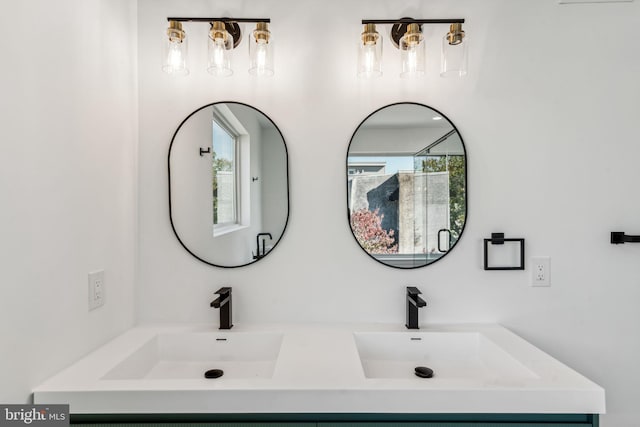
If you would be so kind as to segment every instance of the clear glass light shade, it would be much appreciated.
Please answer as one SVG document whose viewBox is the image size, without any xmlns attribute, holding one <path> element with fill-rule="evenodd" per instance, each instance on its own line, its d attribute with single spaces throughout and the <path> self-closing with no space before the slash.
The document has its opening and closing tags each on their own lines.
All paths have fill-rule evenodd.
<svg viewBox="0 0 640 427">
<path fill-rule="evenodd" d="M 175 75 L 186 75 L 190 72 L 187 67 L 186 62 L 188 47 L 188 42 L 186 34 L 182 30 L 181 25 L 176 25 L 172 23 L 163 39 L 163 43 L 162 56 L 163 60 L 162 69 L 165 73 Z"/>
<path fill-rule="evenodd" d="M 408 33 L 400 39 L 399 47 L 401 52 L 401 66 L 402 70 L 400 76 L 403 78 L 410 78 L 422 76 L 425 72 L 425 62 L 426 52 L 424 39 L 421 33 L 408 34 Z"/>
<path fill-rule="evenodd" d="M 273 48 L 273 38 L 270 33 L 266 23 L 258 23 L 250 38 L 249 45 L 249 52 L 250 58 L 249 73 L 256 76 L 265 77 L 274 75 Z"/>
<path fill-rule="evenodd" d="M 442 39 L 441 70 L 440 75 L 443 77 L 461 77 L 466 75 L 468 70 L 468 37 L 464 37 L 458 44 L 451 44 L 448 34 Z"/>
<path fill-rule="evenodd" d="M 218 77 L 225 77 L 230 76 L 234 73 L 231 67 L 231 55 L 234 43 L 233 36 L 224 29 L 224 23 L 220 23 L 220 25 L 215 21 L 208 38 L 208 64 L 207 71 L 211 74 Z"/>
<path fill-rule="evenodd" d="M 375 29 L 375 25 L 371 24 L 366 24 L 365 29 L 361 36 L 361 40 L 359 44 L 357 76 L 361 78 L 369 78 L 380 77 L 382 74 L 382 41 Z"/>
</svg>

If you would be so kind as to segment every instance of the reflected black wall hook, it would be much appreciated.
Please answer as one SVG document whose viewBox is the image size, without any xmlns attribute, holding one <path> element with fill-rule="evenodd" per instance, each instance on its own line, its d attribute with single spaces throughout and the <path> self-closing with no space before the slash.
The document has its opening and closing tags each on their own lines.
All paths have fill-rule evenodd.
<svg viewBox="0 0 640 427">
<path fill-rule="evenodd" d="M 611 232 L 611 244 L 637 243 L 640 243 L 640 236 L 635 236 L 627 235 L 623 232 Z"/>
<path fill-rule="evenodd" d="M 199 148 L 200 156 L 203 156 L 205 154 L 211 153 L 211 147 L 208 147 L 205 151 L 203 148 Z"/>
</svg>

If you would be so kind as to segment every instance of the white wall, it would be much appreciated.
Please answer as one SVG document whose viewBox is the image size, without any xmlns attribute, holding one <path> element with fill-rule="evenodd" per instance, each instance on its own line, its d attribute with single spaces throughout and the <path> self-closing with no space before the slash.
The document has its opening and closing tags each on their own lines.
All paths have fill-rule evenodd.
<svg viewBox="0 0 640 427">
<path fill-rule="evenodd" d="M 0 68 L 0 266 L 0 403 L 27 403 L 33 387 L 133 324 L 137 208 L 136 173 L 137 128 L 136 21 L 136 3 L 119 0 L 31 0 L 4 2 L 0 16 L 2 64 Z M 88 313 L 87 272 L 105 269 L 105 306 Z"/>
<path fill-rule="evenodd" d="M 609 245 L 609 231 L 618 230 L 640 234 L 640 205 L 635 184 L 640 180 L 637 120 L 640 110 L 640 58 L 635 31 L 640 23 L 640 3 L 559 5 L 553 0 L 432 0 L 351 0 L 245 0 L 142 0 L 138 1 L 140 96 L 140 274 L 137 321 L 217 321 L 218 314 L 208 306 L 216 289 L 223 285 L 234 286 L 234 322 L 376 321 L 402 323 L 404 318 L 403 292 L 406 284 L 420 287 L 430 305 L 420 313 L 423 322 L 500 322 L 606 388 L 609 414 L 602 418 L 604 427 L 634 426 L 640 416 L 636 398 L 640 383 L 640 309 L 640 245 Z M 202 264 L 183 250 L 170 230 L 167 205 L 166 156 L 171 136 L 184 116 L 206 103 L 230 100 L 248 103 L 269 115 L 282 131 L 289 149 L 291 180 L 291 218 L 282 241 L 266 259 L 243 269 L 218 269 Z M 346 214 L 345 156 L 350 137 L 362 119 L 383 105 L 401 101 L 421 102 L 436 108 L 452 119 L 466 143 L 469 163 L 469 213 L 466 231 L 453 252 L 434 266 L 403 272 L 379 264 L 362 252 L 349 230 Z M 381 80 L 366 82 L 355 79 L 356 49 L 361 19 L 403 17 L 465 17 L 471 42 L 470 75 L 465 80 L 443 80 L 437 75 L 440 39 L 447 27 L 428 27 L 429 75 L 421 81 L 399 80 L 395 48 L 385 44 L 385 73 Z M 270 17 L 276 42 L 276 77 L 263 83 L 247 75 L 246 45 L 236 53 L 241 64 L 231 79 L 215 80 L 206 73 L 204 64 L 206 25 L 185 25 L 191 37 L 191 76 L 175 79 L 160 71 L 160 38 L 170 15 Z M 482 270 L 482 239 L 497 231 L 527 239 L 527 254 L 551 256 L 552 288 L 533 288 L 528 285 L 530 272 L 486 272 Z"/>
</svg>

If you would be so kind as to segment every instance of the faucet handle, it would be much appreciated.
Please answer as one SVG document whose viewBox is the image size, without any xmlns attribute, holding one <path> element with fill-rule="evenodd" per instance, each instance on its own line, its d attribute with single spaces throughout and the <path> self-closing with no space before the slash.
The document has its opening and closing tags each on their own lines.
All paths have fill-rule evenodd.
<svg viewBox="0 0 640 427">
<path fill-rule="evenodd" d="M 224 295 L 231 294 L 232 290 L 232 288 L 230 287 L 223 287 L 221 288 L 215 292 L 215 294 L 222 295 Z"/>
<path fill-rule="evenodd" d="M 427 305 L 426 301 L 424 301 L 421 297 L 417 296 L 423 293 L 416 287 L 407 287 L 407 296 L 408 300 L 418 308 L 423 307 Z"/>
<path fill-rule="evenodd" d="M 407 293 L 407 295 L 414 296 L 416 296 L 423 293 L 416 287 L 412 287 L 408 286 L 406 287 Z"/>
</svg>

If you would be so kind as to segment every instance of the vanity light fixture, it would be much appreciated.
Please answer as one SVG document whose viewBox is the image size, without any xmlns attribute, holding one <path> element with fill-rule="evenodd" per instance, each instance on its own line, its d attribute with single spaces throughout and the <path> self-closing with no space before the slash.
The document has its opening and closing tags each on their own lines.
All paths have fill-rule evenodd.
<svg viewBox="0 0 640 427">
<path fill-rule="evenodd" d="M 274 72 L 273 49 L 273 39 L 268 26 L 271 20 L 267 18 L 200 18 L 168 17 L 169 25 L 163 51 L 163 71 L 172 74 L 189 74 L 186 66 L 187 44 L 186 34 L 182 27 L 182 22 L 197 22 L 211 24 L 208 36 L 207 72 L 218 77 L 227 77 L 233 75 L 232 62 L 232 52 L 240 43 L 242 39 L 242 33 L 239 23 L 255 23 L 256 27 L 252 33 L 249 42 L 250 65 L 248 70 L 250 74 L 258 76 L 272 76 Z"/>
<path fill-rule="evenodd" d="M 462 18 L 448 19 L 423 19 L 404 18 L 394 20 L 376 19 L 378 20 L 366 19 L 362 20 L 364 28 L 361 38 L 358 60 L 358 76 L 366 78 L 380 76 L 382 72 L 382 39 L 376 29 L 376 25 L 392 24 L 390 38 L 395 47 L 400 50 L 401 58 L 401 71 L 400 76 L 404 78 L 421 76 L 425 74 L 426 44 L 422 26 L 426 24 L 450 24 L 450 31 L 443 37 L 441 76 L 462 76 L 467 74 L 467 42 L 465 33 L 462 29 L 462 24 L 466 21 Z"/>
</svg>

